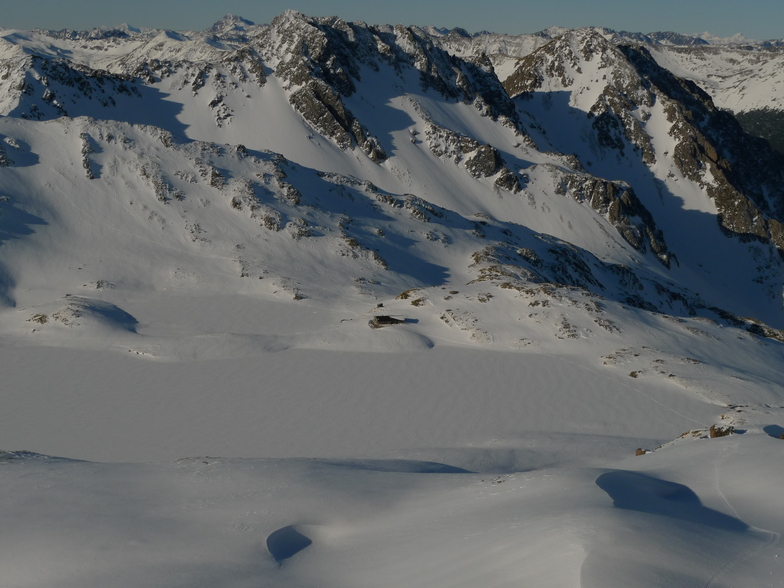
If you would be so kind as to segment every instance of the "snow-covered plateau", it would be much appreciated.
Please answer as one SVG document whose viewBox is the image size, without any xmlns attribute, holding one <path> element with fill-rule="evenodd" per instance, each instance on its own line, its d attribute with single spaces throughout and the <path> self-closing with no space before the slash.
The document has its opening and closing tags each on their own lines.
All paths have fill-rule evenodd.
<svg viewBox="0 0 784 588">
<path fill-rule="evenodd" d="M 140 30 L 127 26 L 86 31 L 0 30 L 0 537 L 0 584 L 3 588 L 184 587 L 674 587 L 784 586 L 784 158 L 766 141 L 746 133 L 732 112 L 781 111 L 781 42 L 559 28 L 516 37 L 423 27 L 373 26 L 289 11 L 263 26 L 229 15 L 205 31 Z"/>
</svg>

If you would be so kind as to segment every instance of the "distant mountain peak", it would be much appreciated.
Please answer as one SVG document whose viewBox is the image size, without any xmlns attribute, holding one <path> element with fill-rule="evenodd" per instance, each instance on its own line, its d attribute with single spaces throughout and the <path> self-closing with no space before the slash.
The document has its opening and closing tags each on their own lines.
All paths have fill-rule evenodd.
<svg viewBox="0 0 784 588">
<path fill-rule="evenodd" d="M 231 30 L 246 30 L 248 27 L 255 26 L 255 23 L 242 17 L 231 14 L 227 14 L 215 23 L 209 30 L 211 32 L 225 32 Z"/>
<path fill-rule="evenodd" d="M 693 37 L 701 39 L 710 44 L 718 44 L 722 45 L 729 44 L 756 44 L 760 42 L 757 40 L 746 38 L 742 33 L 737 33 L 728 37 L 720 37 L 712 34 L 706 31 Z"/>
</svg>

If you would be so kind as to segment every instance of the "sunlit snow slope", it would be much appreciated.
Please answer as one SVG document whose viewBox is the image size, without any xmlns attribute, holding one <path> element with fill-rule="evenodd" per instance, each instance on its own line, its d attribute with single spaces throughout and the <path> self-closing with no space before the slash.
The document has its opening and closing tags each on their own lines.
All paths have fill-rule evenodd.
<svg viewBox="0 0 784 588">
<path fill-rule="evenodd" d="M 0 394 L 0 474 L 4 490 L 0 584 L 4 586 L 493 586 L 782 586 L 781 511 L 784 337 L 784 164 L 765 142 L 750 136 L 681 70 L 687 66 L 642 42 L 599 29 L 550 29 L 536 36 L 509 38 L 312 18 L 290 11 L 263 26 L 230 16 L 203 32 L 120 29 L 0 32 Z"/>
</svg>

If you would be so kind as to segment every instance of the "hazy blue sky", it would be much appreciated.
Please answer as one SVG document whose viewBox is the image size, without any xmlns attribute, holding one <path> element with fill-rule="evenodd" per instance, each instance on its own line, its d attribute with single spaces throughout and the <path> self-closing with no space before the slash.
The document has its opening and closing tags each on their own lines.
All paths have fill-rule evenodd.
<svg viewBox="0 0 784 588">
<path fill-rule="evenodd" d="M 638 32 L 667 31 L 698 33 L 706 31 L 722 36 L 742 33 L 748 37 L 761 39 L 784 38 L 784 2 L 780 0 L 606 0 L 389 0 L 379 1 L 357 0 L 127 0 L 122 2 L 111 0 L 0 0 L 0 27 L 9 28 L 83 29 L 126 22 L 134 26 L 192 30 L 203 30 L 227 13 L 239 15 L 258 23 L 266 23 L 288 7 L 313 16 L 337 15 L 347 20 L 363 20 L 369 23 L 410 24 L 461 27 L 473 32 L 483 29 L 512 34 L 538 31 L 550 26 L 576 27 L 593 25 Z"/>
</svg>

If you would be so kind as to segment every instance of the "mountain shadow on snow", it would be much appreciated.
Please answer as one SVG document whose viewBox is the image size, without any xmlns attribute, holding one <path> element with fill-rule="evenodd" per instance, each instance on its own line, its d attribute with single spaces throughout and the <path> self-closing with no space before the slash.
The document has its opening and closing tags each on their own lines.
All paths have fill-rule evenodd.
<svg viewBox="0 0 784 588">
<path fill-rule="evenodd" d="M 596 484 L 612 498 L 617 508 L 679 519 L 685 522 L 696 523 L 722 531 L 741 532 L 747 531 L 749 528 L 743 521 L 703 506 L 696 494 L 687 486 L 635 472 L 617 470 L 605 473 L 597 478 Z"/>
</svg>

